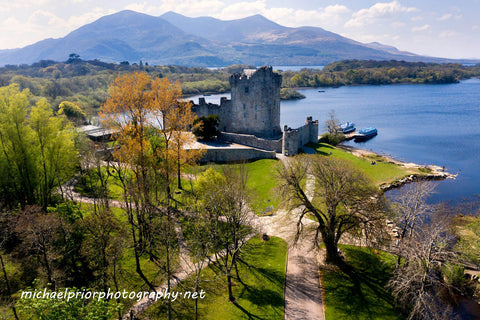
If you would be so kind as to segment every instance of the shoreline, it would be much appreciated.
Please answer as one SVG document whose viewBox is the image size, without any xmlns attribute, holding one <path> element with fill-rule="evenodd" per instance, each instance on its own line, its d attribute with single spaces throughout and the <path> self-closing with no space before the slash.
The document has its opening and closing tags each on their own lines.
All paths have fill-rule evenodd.
<svg viewBox="0 0 480 320">
<path fill-rule="evenodd" d="M 379 157 L 385 162 L 390 163 L 410 169 L 425 170 L 426 173 L 412 174 L 400 179 L 398 179 L 390 183 L 384 183 L 378 187 L 384 192 L 392 189 L 399 188 L 406 184 L 419 181 L 432 180 L 440 180 L 451 179 L 455 180 L 458 175 L 447 172 L 444 167 L 433 165 L 424 166 L 409 162 L 404 162 L 393 158 L 389 156 L 379 154 L 372 151 L 365 150 L 350 146 L 339 144 L 336 147 L 352 154 L 357 157 L 368 155 Z"/>
</svg>

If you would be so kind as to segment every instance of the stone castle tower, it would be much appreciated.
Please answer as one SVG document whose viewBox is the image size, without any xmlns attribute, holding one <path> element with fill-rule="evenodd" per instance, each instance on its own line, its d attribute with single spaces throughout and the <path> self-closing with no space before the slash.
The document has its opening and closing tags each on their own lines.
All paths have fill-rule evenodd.
<svg viewBox="0 0 480 320">
<path fill-rule="evenodd" d="M 231 93 L 231 100 L 222 97 L 219 104 L 206 103 L 205 98 L 199 98 L 199 104 L 192 104 L 192 109 L 198 116 L 219 115 L 219 128 L 221 132 L 218 138 L 225 141 L 241 144 L 264 150 L 271 150 L 288 155 L 295 155 L 304 144 L 311 142 L 318 142 L 318 121 L 308 117 L 303 127 L 292 129 L 285 125 L 283 134 L 280 127 L 280 90 L 282 79 L 281 75 L 273 72 L 273 68 L 264 66 L 257 69 L 246 69 L 240 74 L 234 74 L 230 77 Z"/>
<path fill-rule="evenodd" d="M 255 135 L 255 136 L 266 138 L 279 138 L 282 133 L 280 126 L 280 88 L 282 80 L 281 75 L 273 72 L 272 67 L 262 67 L 258 69 L 245 69 L 242 74 L 233 74 L 230 78 L 232 104 L 229 116 L 230 117 L 229 132 Z"/>
</svg>

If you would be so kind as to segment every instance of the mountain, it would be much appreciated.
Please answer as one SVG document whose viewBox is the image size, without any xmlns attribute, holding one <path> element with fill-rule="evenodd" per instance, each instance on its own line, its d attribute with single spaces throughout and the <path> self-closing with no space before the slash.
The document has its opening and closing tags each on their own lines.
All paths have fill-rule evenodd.
<svg viewBox="0 0 480 320">
<path fill-rule="evenodd" d="M 87 60 L 97 59 L 108 62 L 119 62 L 124 61 L 137 62 L 141 60 L 153 64 L 168 64 L 210 66 L 225 66 L 233 64 L 268 65 L 322 65 L 335 61 L 346 59 L 361 59 L 421 61 L 445 61 L 447 60 L 420 56 L 377 43 L 365 44 L 349 39 L 317 27 L 307 27 L 293 28 L 282 26 L 260 15 L 256 15 L 236 20 L 225 21 L 209 17 L 190 18 L 173 12 L 169 12 L 157 17 L 126 10 L 111 15 L 105 16 L 70 33 L 65 37 L 57 39 L 47 39 L 19 49 L 0 50 L 0 65 L 11 64 L 29 64 L 42 60 L 66 61 L 71 53 L 79 54 L 82 59 Z"/>
</svg>

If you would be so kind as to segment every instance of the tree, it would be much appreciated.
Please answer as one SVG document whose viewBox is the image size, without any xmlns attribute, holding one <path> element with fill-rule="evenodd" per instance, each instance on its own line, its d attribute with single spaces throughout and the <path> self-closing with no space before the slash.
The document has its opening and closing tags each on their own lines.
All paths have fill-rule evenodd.
<svg viewBox="0 0 480 320">
<path fill-rule="evenodd" d="M 54 116 L 51 108 L 48 104 L 45 99 L 41 99 L 32 109 L 30 113 L 30 124 L 34 133 L 34 142 L 38 145 L 39 151 L 37 174 L 38 178 L 38 203 L 45 209 L 52 200 L 52 193 L 56 186 L 60 186 L 72 176 L 77 162 L 77 151 L 75 147 L 74 140 L 76 135 L 72 127 L 64 125 L 62 119 Z"/>
<path fill-rule="evenodd" d="M 397 303 L 408 315 L 408 319 L 455 319 L 452 309 L 444 300 L 452 288 L 451 284 L 444 280 L 444 274 L 442 274 L 442 264 L 452 261 L 453 255 L 451 249 L 455 239 L 449 232 L 450 228 L 449 220 L 442 213 L 440 209 L 426 219 L 419 221 L 409 237 L 402 244 L 401 249 L 402 263 L 396 269 L 392 278 L 388 284 Z"/>
<path fill-rule="evenodd" d="M 162 255 L 157 253 L 163 248 L 167 251 L 166 268 L 168 275 L 171 271 L 171 254 L 175 243 L 169 235 L 174 235 L 172 215 L 172 195 L 171 186 L 175 170 L 180 180 L 180 165 L 193 161 L 195 153 L 185 152 L 184 147 L 193 140 L 185 132 L 192 124 L 195 116 L 192 112 L 190 103 L 181 100 L 182 94 L 179 84 L 170 82 L 167 78 L 153 79 L 145 73 L 136 72 L 117 77 L 110 86 L 110 96 L 102 107 L 100 115 L 105 126 L 114 130 L 119 149 L 112 154 L 117 161 L 116 171 L 124 191 L 124 198 L 134 249 L 137 273 L 153 291 L 154 287 L 143 273 L 140 263 L 140 257 L 144 252 L 159 266 L 163 266 L 163 261 L 159 260 Z M 157 207 L 164 204 L 168 205 L 166 210 L 162 210 Z M 160 236 L 163 231 L 166 237 Z"/>
<path fill-rule="evenodd" d="M 325 128 L 327 131 L 327 139 L 329 143 L 333 145 L 337 145 L 339 143 L 344 140 L 344 136 L 340 129 L 339 130 L 340 122 L 336 117 L 335 112 L 336 111 L 332 110 L 329 112 L 329 116 L 328 118 L 325 122 Z"/>
<path fill-rule="evenodd" d="M 57 281 L 60 276 L 58 273 L 58 262 L 60 255 L 55 246 L 58 236 L 58 231 L 60 226 L 60 222 L 57 216 L 46 214 L 39 207 L 33 206 L 28 206 L 26 210 L 19 215 L 16 227 L 16 231 L 22 241 L 23 249 L 27 257 L 31 255 L 36 256 L 46 275 L 48 286 L 55 291 Z"/>
<path fill-rule="evenodd" d="M 12 220 L 9 212 L 0 212 L 0 264 L 4 285 L 0 287 L 2 287 L 2 290 L 0 290 L 0 294 L 2 295 L 6 294 L 8 297 L 8 305 L 9 303 L 11 308 L 15 319 L 19 320 L 12 295 L 14 292 L 11 285 L 6 266 L 4 259 L 4 251 L 7 243 L 13 235 L 12 224 Z M 5 292 L 3 289 L 5 287 Z"/>
<path fill-rule="evenodd" d="M 222 174 L 211 169 L 209 169 L 197 179 L 197 188 L 200 199 L 200 203 L 203 212 L 205 212 L 213 242 L 215 247 L 222 272 L 226 276 L 229 301 L 234 301 L 232 286 L 232 272 L 235 268 L 237 278 L 239 278 L 237 265 L 240 254 L 246 242 L 254 232 L 253 220 L 253 216 L 248 207 L 248 190 L 246 184 L 248 176 L 245 165 L 235 168 L 223 168 Z"/>
<path fill-rule="evenodd" d="M 210 115 L 206 117 L 202 116 L 194 120 L 192 132 L 198 139 L 211 140 L 216 137 L 220 133 L 218 129 L 219 121 L 219 117 L 216 115 Z"/>
<path fill-rule="evenodd" d="M 428 214 L 432 207 L 426 203 L 428 197 L 434 190 L 436 186 L 435 183 L 422 181 L 424 182 L 419 182 L 405 186 L 401 189 L 399 194 L 392 202 L 392 206 L 395 217 L 396 225 L 400 228 L 399 237 L 399 243 L 403 241 L 408 237 L 412 237 L 416 228 L 418 223 L 421 223 L 425 215 Z M 401 257 L 399 254 L 397 264 L 400 264 Z"/>
<path fill-rule="evenodd" d="M 56 113 L 59 115 L 63 115 L 69 120 L 73 122 L 78 125 L 84 124 L 86 116 L 85 112 L 84 112 L 80 106 L 75 103 L 68 101 L 64 101 L 60 103 L 58 112 Z"/>
<path fill-rule="evenodd" d="M 27 90 L 20 91 L 18 85 L 13 84 L 7 87 L 0 88 L 0 147 L 2 155 L 0 164 L 2 173 L 2 197 L 5 203 L 12 205 L 19 203 L 23 205 L 35 203 L 35 190 L 37 184 L 35 166 L 35 155 L 37 154 L 34 145 L 30 143 L 33 139 L 33 134 L 32 130 L 27 123 L 27 117 L 29 105 L 30 92 Z"/>
<path fill-rule="evenodd" d="M 297 241 L 304 230 L 303 220 L 308 215 L 312 215 L 315 220 L 314 248 L 318 247 L 319 237 L 326 247 L 326 262 L 338 264 L 340 260 L 337 250 L 338 243 L 344 234 L 359 235 L 363 234 L 367 239 L 373 236 L 379 236 L 384 224 L 384 212 L 385 207 L 384 198 L 376 187 L 360 172 L 351 163 L 344 160 L 315 155 L 313 156 L 297 156 L 290 160 L 279 172 L 281 180 L 284 199 L 288 202 L 292 209 L 302 208 L 297 223 Z"/>
<path fill-rule="evenodd" d="M 18 85 L 11 85 L 0 89 L 0 170 L 2 174 L 0 180 L 0 187 L 3 191 L 2 200 L 8 205 L 13 206 L 17 204 L 28 205 L 39 204 L 45 209 L 52 200 L 52 193 L 54 189 L 62 184 L 70 178 L 77 160 L 77 154 L 74 142 L 76 135 L 72 127 L 64 124 L 62 119 L 53 116 L 53 111 L 45 99 L 41 99 L 31 108 L 30 103 L 31 95 L 28 90 L 19 91 Z"/>
</svg>

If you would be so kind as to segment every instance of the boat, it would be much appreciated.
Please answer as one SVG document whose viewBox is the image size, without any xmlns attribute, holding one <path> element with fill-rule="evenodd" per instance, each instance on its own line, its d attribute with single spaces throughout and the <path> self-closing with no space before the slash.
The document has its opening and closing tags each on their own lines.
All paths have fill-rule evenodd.
<svg viewBox="0 0 480 320">
<path fill-rule="evenodd" d="M 373 127 L 369 127 L 358 131 L 360 132 L 356 135 L 354 141 L 357 142 L 365 141 L 372 138 L 378 134 L 377 129 Z"/>
<path fill-rule="evenodd" d="M 356 130 L 355 125 L 354 123 L 347 122 L 340 125 L 340 130 L 345 134 L 352 132 Z"/>
</svg>

